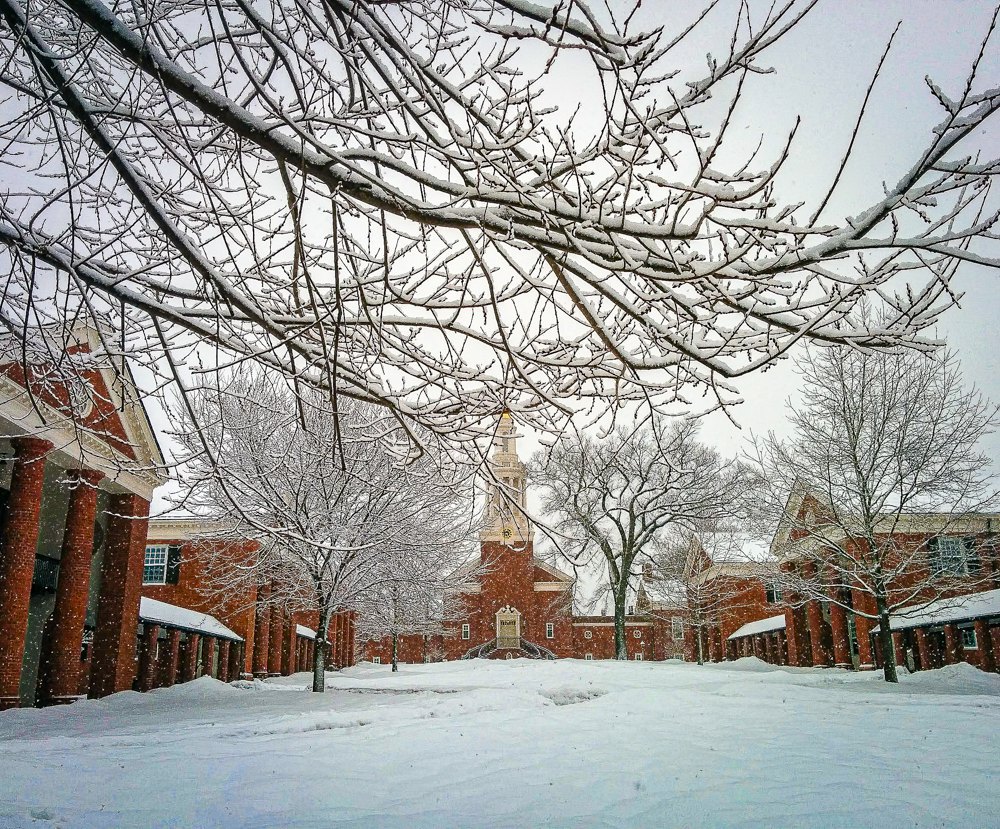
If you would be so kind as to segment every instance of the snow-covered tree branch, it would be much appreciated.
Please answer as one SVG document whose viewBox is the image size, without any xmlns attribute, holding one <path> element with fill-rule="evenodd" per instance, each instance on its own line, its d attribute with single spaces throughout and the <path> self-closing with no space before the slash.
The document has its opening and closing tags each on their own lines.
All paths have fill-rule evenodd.
<svg viewBox="0 0 1000 829">
<path fill-rule="evenodd" d="M 839 219 L 826 207 L 856 142 L 829 157 L 830 188 L 806 204 L 780 199 L 774 184 L 796 150 L 795 131 L 777 142 L 762 124 L 760 144 L 732 136 L 732 114 L 751 85 L 768 83 L 768 50 L 790 37 L 815 3 L 790 1 L 756 15 L 741 3 L 705 69 L 695 70 L 680 57 L 685 37 L 717 23 L 712 3 L 673 30 L 635 24 L 639 4 L 538 4 L 514 0 L 310 0 L 106 3 L 101 0 L 0 0 L 0 84 L 7 95 L 0 113 L 0 153 L 10 185 L 0 199 L 0 237 L 6 281 L 0 324 L 12 331 L 71 306 L 103 322 L 113 313 L 137 355 L 150 348 L 149 367 L 174 379 L 157 355 L 167 349 L 175 366 L 196 368 L 210 342 L 215 363 L 252 359 L 305 385 L 389 409 L 417 440 L 427 432 L 458 441 L 486 437 L 488 417 L 508 405 L 532 426 L 554 429 L 582 404 L 670 406 L 695 386 L 724 402 L 737 396 L 730 380 L 768 365 L 801 340 L 877 348 L 932 344 L 923 334 L 955 299 L 952 278 L 961 262 L 999 265 L 990 185 L 998 164 L 978 156 L 974 138 L 1000 107 L 1000 92 L 982 87 L 975 64 L 960 90 L 928 85 L 942 117 L 905 174 L 872 203 L 854 205 Z M 863 298 L 887 310 L 876 327 L 853 313 Z M 587 95 L 567 96 L 558 87 L 559 74 Z"/>
</svg>

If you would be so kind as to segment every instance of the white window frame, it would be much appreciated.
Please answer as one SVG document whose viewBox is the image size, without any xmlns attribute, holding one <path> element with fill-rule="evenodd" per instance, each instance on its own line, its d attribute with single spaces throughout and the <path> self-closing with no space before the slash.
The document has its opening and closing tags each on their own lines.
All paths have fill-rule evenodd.
<svg viewBox="0 0 1000 829">
<path fill-rule="evenodd" d="M 144 551 L 142 585 L 165 585 L 170 553 L 170 545 L 164 544 L 146 544 Z M 154 567 L 163 569 L 158 580 L 151 575 Z M 147 579 L 147 570 L 150 570 L 151 576 Z M 151 563 L 151 557 L 157 559 Z M 158 560 L 162 554 L 162 561 Z"/>
<path fill-rule="evenodd" d="M 672 641 L 677 642 L 683 641 L 684 637 L 684 627 L 683 620 L 679 617 L 673 617 L 671 620 L 671 631 Z"/>
<path fill-rule="evenodd" d="M 593 661 L 593 654 L 591 653 L 586 653 L 584 657 L 585 661 Z"/>
<path fill-rule="evenodd" d="M 546 639 L 554 639 L 554 623 L 550 622 L 546 622 Z"/>
<path fill-rule="evenodd" d="M 471 637 L 471 629 L 469 623 L 463 623 L 461 627 L 461 638 L 464 640 L 469 640 Z"/>
<path fill-rule="evenodd" d="M 941 536 L 937 538 L 935 552 L 937 568 L 936 573 L 943 575 L 963 576 L 969 574 L 969 552 L 966 546 L 964 537 L 952 536 Z"/>
<path fill-rule="evenodd" d="M 979 650 L 978 636 L 974 628 L 962 628 L 960 630 L 962 646 L 963 650 Z M 970 641 L 968 644 L 966 640 L 968 635 Z"/>
<path fill-rule="evenodd" d="M 643 661 L 644 659 L 643 654 L 641 651 L 635 653 L 633 659 L 635 661 Z"/>
<path fill-rule="evenodd" d="M 593 638 L 593 632 L 590 630 L 585 630 L 583 634 L 583 635 L 585 639 L 589 640 Z"/>
<path fill-rule="evenodd" d="M 380 665 L 381 663 L 381 657 L 379 656 L 373 656 L 372 659 L 372 663 Z"/>
</svg>

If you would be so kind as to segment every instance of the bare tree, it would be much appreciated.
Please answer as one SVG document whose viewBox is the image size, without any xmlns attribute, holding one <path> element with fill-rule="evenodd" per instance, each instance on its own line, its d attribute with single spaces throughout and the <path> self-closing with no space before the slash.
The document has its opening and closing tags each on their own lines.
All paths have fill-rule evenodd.
<svg viewBox="0 0 1000 829">
<path fill-rule="evenodd" d="M 344 400 L 339 413 L 328 410 L 324 396 L 308 395 L 299 399 L 273 375 L 248 369 L 224 376 L 216 387 L 204 385 L 180 403 L 177 438 L 189 452 L 181 468 L 185 507 L 222 523 L 216 537 L 257 540 L 260 549 L 246 567 L 234 567 L 229 555 L 214 572 L 219 576 L 218 590 L 265 580 L 273 584 L 268 601 L 319 613 L 313 675 L 313 691 L 323 691 L 327 627 L 333 614 L 343 608 L 356 608 L 363 598 L 402 578 L 406 561 L 424 560 L 429 570 L 440 550 L 457 548 L 469 534 L 470 512 L 460 467 L 452 467 L 453 477 L 445 475 L 446 463 L 427 455 L 406 462 L 406 439 L 394 433 L 393 424 L 371 406 Z"/>
<path fill-rule="evenodd" d="M 665 426 L 619 427 L 603 439 L 577 434 L 536 455 L 531 462 L 531 481 L 541 494 L 540 511 L 549 517 L 548 532 L 573 567 L 601 564 L 614 607 L 616 659 L 626 659 L 625 620 L 628 594 L 664 533 L 728 515 L 744 492 L 746 481 L 742 465 L 724 459 L 697 440 L 697 424 L 691 420 L 679 420 Z"/>
<path fill-rule="evenodd" d="M 777 527 L 776 552 L 797 567 L 783 575 L 787 591 L 803 600 L 818 599 L 879 623 L 879 649 L 887 682 L 897 681 L 889 621 L 891 614 L 905 607 L 918 608 L 959 591 L 968 592 L 984 577 L 976 557 L 974 535 L 986 529 L 976 514 L 996 507 L 997 495 L 988 457 L 979 449 L 979 441 L 996 428 L 998 409 L 973 388 L 965 389 L 957 359 L 946 351 L 933 356 L 877 353 L 840 348 L 809 349 L 799 362 L 802 402 L 790 407 L 791 438 L 785 442 L 772 434 L 757 443 L 755 457 L 767 486 L 761 486 L 758 502 L 771 529 Z M 960 550 L 946 553 L 928 549 L 952 544 L 937 539 L 963 532 Z M 872 611 L 851 596 L 871 597 Z"/>
<path fill-rule="evenodd" d="M 997 216 L 988 196 L 997 163 L 978 159 L 975 142 L 1000 105 L 1000 96 L 976 77 L 993 25 L 964 85 L 952 91 L 927 83 L 943 114 L 905 174 L 872 203 L 850 205 L 841 218 L 825 213 L 858 146 L 867 95 L 847 146 L 827 158 L 830 184 L 803 202 L 780 199 L 773 184 L 796 149 L 795 132 L 748 142 L 730 126 L 747 88 L 768 83 L 768 53 L 814 8 L 815 0 L 788 0 L 757 13 L 743 2 L 725 28 L 712 1 L 671 32 L 643 20 L 642 4 L 530 3 L 523 0 L 275 0 L 263 7 L 237 0 L 147 0 L 111 5 L 95 0 L 0 0 L 0 83 L 7 98 L 0 114 L 0 156 L 8 186 L 0 197 L 0 238 L 5 276 L 0 325 L 17 333 L 27 324 L 77 315 L 119 323 L 114 356 L 130 353 L 168 383 L 197 361 L 258 361 L 303 385 L 389 408 L 417 442 L 429 432 L 455 441 L 488 439 L 488 417 L 508 405 L 534 427 L 561 428 L 577 406 L 683 403 L 692 385 L 723 401 L 735 397 L 729 380 L 767 366 L 800 340 L 873 348 L 933 345 L 922 333 L 953 300 L 952 278 L 959 263 L 1000 264 L 991 251 Z M 685 66 L 681 54 L 695 31 L 722 32 L 704 70 Z M 884 324 L 872 329 L 852 313 L 863 297 L 888 309 Z M 558 91 L 560 76 L 574 89 L 592 89 L 584 102 Z M 872 85 L 888 57 L 872 61 Z"/>
<path fill-rule="evenodd" d="M 654 553 L 650 576 L 654 582 L 669 586 L 676 597 L 671 616 L 682 619 L 685 627 L 694 633 L 695 656 L 699 665 L 704 663 L 713 636 L 721 637 L 726 619 L 756 606 L 747 588 L 748 583 L 759 582 L 763 585 L 774 580 L 775 566 L 749 550 L 756 547 L 743 524 L 730 521 L 705 522 L 694 531 L 683 528 L 669 536 Z M 724 652 L 726 642 L 719 640 Z"/>
<path fill-rule="evenodd" d="M 358 611 L 358 631 L 364 637 L 373 639 L 390 638 L 392 672 L 398 671 L 399 637 L 410 635 L 430 636 L 443 633 L 447 624 L 460 618 L 460 603 L 456 601 L 458 588 L 480 571 L 470 560 L 472 553 L 470 542 L 476 537 L 468 517 L 468 501 L 458 498 L 447 501 L 438 493 L 436 500 L 426 502 L 426 507 L 395 539 L 396 550 L 380 564 L 378 583 L 361 595 L 355 605 Z"/>
</svg>

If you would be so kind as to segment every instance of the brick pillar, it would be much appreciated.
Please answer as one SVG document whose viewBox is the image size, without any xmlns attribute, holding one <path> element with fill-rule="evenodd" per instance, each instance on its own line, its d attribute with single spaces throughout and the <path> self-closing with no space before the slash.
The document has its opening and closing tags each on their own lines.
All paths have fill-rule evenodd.
<svg viewBox="0 0 1000 829">
<path fill-rule="evenodd" d="M 944 660 L 945 664 L 954 664 L 962 660 L 961 638 L 957 626 L 953 624 L 949 624 L 944 626 L 945 638 L 945 649 Z"/>
<path fill-rule="evenodd" d="M 0 665 L 0 710 L 20 706 L 19 688 L 28 622 L 30 596 L 39 530 L 39 519 L 44 482 L 45 454 L 53 448 L 52 443 L 35 437 L 12 438 L 15 455 L 7 511 L 0 543 Z"/>
<path fill-rule="evenodd" d="M 286 613 L 283 639 L 281 647 L 281 671 L 282 675 L 286 676 L 290 675 L 296 671 L 295 658 L 296 630 L 296 624 L 292 615 Z"/>
<path fill-rule="evenodd" d="M 718 662 L 724 661 L 725 655 L 725 644 L 721 628 L 717 625 L 712 628 L 713 638 L 713 661 Z"/>
<path fill-rule="evenodd" d="M 230 682 L 229 672 L 230 650 L 231 644 L 230 640 L 224 639 L 219 641 L 218 674 L 218 679 L 223 682 Z"/>
<path fill-rule="evenodd" d="M 914 632 L 916 640 L 918 654 L 920 661 L 920 669 L 925 670 L 932 669 L 934 665 L 931 660 L 930 650 L 928 644 L 926 630 L 923 628 L 916 628 Z"/>
<path fill-rule="evenodd" d="M 101 571 L 101 588 L 98 602 L 93 661 L 90 674 L 89 697 L 95 698 L 130 689 L 135 675 L 136 635 L 145 544 L 148 527 L 149 502 L 136 494 L 112 496 L 108 509 L 108 530 Z"/>
<path fill-rule="evenodd" d="M 327 669 L 340 669 L 340 660 L 339 636 L 340 632 L 340 617 L 339 613 L 335 613 L 331 617 L 328 628 L 328 635 L 327 639 L 328 645 L 328 656 Z"/>
<path fill-rule="evenodd" d="M 991 672 L 996 671 L 995 653 L 994 655 L 989 629 L 985 620 L 981 619 L 974 622 L 974 627 L 980 659 L 979 669 L 986 671 Z"/>
<path fill-rule="evenodd" d="M 269 648 L 269 623 L 270 615 L 267 601 L 270 595 L 270 584 L 263 584 L 258 589 L 258 599 L 255 610 L 255 620 L 252 667 L 253 674 L 257 677 L 267 677 L 267 663 Z"/>
<path fill-rule="evenodd" d="M 903 643 L 903 634 L 899 631 L 893 631 L 892 636 L 896 665 L 899 667 L 906 667 L 905 650 Z"/>
<path fill-rule="evenodd" d="M 282 609 L 276 605 L 271 607 L 269 625 L 270 631 L 267 664 L 268 676 L 277 676 L 281 674 L 282 650 L 284 627 L 284 614 Z"/>
<path fill-rule="evenodd" d="M 213 637 L 204 637 L 202 651 L 202 669 L 201 674 L 213 677 L 215 676 L 214 666 L 217 640 Z"/>
<path fill-rule="evenodd" d="M 347 616 L 347 661 L 349 666 L 353 667 L 356 663 L 356 617 L 354 611 L 348 611 Z"/>
<path fill-rule="evenodd" d="M 198 666 L 198 660 L 200 637 L 198 634 L 188 633 L 183 646 L 183 651 L 181 660 L 179 681 L 182 683 L 191 681 L 196 678 L 196 674 Z"/>
<path fill-rule="evenodd" d="M 98 492 L 97 488 L 104 475 L 98 471 L 74 471 L 67 474 L 72 486 L 70 494 L 60 562 L 54 610 L 48 626 L 42 654 L 39 700 L 43 704 L 56 704 L 70 702 L 77 698 L 81 680 L 81 647 L 89 594 Z"/>
<path fill-rule="evenodd" d="M 146 623 L 144 628 L 140 644 L 138 679 L 138 691 L 147 692 L 156 687 L 157 673 L 157 648 L 160 626 Z"/>
<path fill-rule="evenodd" d="M 989 635 L 988 639 L 995 671 L 1000 672 L 1000 626 L 989 628 Z"/>
<path fill-rule="evenodd" d="M 160 650 L 160 676 L 159 683 L 160 687 L 172 687 L 176 682 L 179 668 L 180 650 L 180 631 L 176 629 L 168 629 L 165 647 Z"/>
<path fill-rule="evenodd" d="M 830 602 L 830 619 L 832 634 L 833 656 L 834 663 L 837 667 L 848 668 L 852 667 L 852 662 L 850 654 L 849 636 L 846 610 L 838 604 Z"/>
<path fill-rule="evenodd" d="M 233 681 L 241 679 L 245 669 L 244 652 L 245 643 L 232 642 L 230 650 L 229 681 Z"/>
</svg>

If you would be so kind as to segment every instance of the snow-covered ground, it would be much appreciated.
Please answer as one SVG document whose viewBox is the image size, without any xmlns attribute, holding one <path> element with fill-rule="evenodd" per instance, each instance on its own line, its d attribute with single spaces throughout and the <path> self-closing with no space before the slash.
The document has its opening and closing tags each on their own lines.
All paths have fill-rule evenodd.
<svg viewBox="0 0 1000 829">
<path fill-rule="evenodd" d="M 329 677 L 331 690 L 322 696 L 304 692 L 306 676 L 231 686 L 208 679 L 143 695 L 130 692 L 66 707 L 0 713 L 0 827 L 241 827 L 401 827 L 825 827 L 1000 827 L 1000 779 L 996 767 L 1000 725 L 1000 678 L 963 665 L 905 677 L 897 688 L 884 685 L 877 675 L 826 670 L 776 669 L 749 658 L 728 666 L 699 666 L 671 663 L 480 661 L 402 667 L 396 676 L 385 666 L 364 665 Z"/>
</svg>

